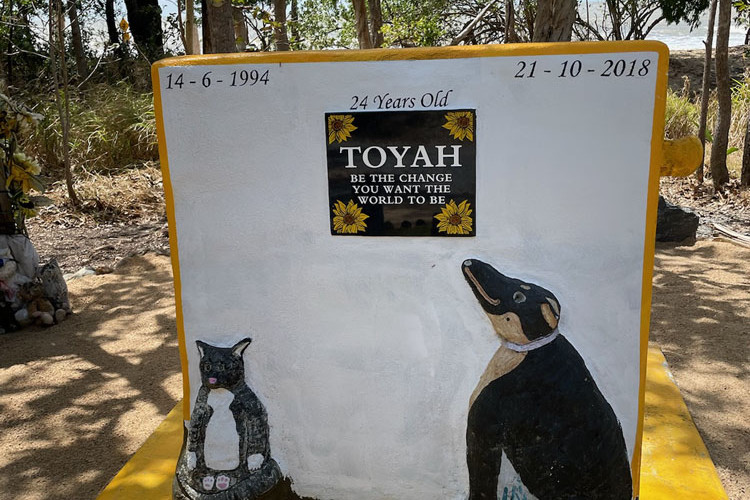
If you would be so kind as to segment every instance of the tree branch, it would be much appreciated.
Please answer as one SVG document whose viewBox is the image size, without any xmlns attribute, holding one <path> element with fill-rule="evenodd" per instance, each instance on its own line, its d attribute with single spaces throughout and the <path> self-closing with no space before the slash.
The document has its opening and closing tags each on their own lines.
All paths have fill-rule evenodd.
<svg viewBox="0 0 750 500">
<path fill-rule="evenodd" d="M 489 10 L 498 0 L 491 0 L 477 15 L 455 38 L 451 41 L 449 45 L 458 45 L 462 41 L 470 34 L 477 23 L 479 23 Z"/>
</svg>

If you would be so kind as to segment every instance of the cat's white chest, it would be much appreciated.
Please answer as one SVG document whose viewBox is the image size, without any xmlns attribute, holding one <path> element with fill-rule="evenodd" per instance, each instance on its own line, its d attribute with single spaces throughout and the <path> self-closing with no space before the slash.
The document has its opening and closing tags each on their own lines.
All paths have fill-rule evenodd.
<svg viewBox="0 0 750 500">
<path fill-rule="evenodd" d="M 234 393 L 225 389 L 213 389 L 209 392 L 207 404 L 213 409 L 213 413 L 207 425 L 204 446 L 205 463 L 208 468 L 215 470 L 232 470 L 238 467 L 240 462 L 239 451 L 239 437 L 237 433 L 235 420 L 230 409 L 230 405 L 234 399 Z"/>
</svg>

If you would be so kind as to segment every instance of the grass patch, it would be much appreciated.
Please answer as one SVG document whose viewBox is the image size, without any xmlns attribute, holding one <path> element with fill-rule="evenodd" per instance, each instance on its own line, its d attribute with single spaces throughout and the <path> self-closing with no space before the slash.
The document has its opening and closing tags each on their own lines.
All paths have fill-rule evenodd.
<svg viewBox="0 0 750 500">
<path fill-rule="evenodd" d="M 71 161 L 74 174 L 112 173 L 158 160 L 158 148 L 152 94 L 136 92 L 131 85 L 122 82 L 112 86 L 103 84 L 94 86 L 84 91 L 71 95 L 70 104 L 71 119 L 70 124 Z M 42 103 L 38 112 L 44 116 L 37 130 L 30 139 L 28 148 L 43 164 L 52 174 L 61 169 L 62 160 L 61 140 L 62 134 L 59 117 L 53 101 Z"/>
</svg>

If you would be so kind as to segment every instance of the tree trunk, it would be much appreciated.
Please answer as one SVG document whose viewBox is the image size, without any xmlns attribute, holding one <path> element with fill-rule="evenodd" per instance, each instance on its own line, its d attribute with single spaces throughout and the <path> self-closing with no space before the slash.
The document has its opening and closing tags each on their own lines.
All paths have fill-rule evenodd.
<svg viewBox="0 0 750 500">
<path fill-rule="evenodd" d="M 125 0 L 130 30 L 134 40 L 151 63 L 152 62 L 161 58 L 164 56 L 163 42 L 163 35 L 161 23 L 161 9 L 157 0 Z"/>
<path fill-rule="evenodd" d="M 70 115 L 68 93 L 68 79 L 64 47 L 64 24 L 61 0 L 49 0 L 49 35 L 50 69 L 52 73 L 55 91 L 56 104 L 60 120 L 62 132 L 62 145 L 65 181 L 70 200 L 74 207 L 79 206 L 79 201 L 73 186 L 72 173 L 70 158 L 69 125 Z M 59 55 L 62 75 L 62 90 L 59 82 L 57 62 L 57 55 Z"/>
<path fill-rule="evenodd" d="M 384 42 L 384 37 L 381 31 L 383 23 L 381 4 L 380 0 L 369 0 L 370 31 L 372 46 L 375 48 L 379 48 L 383 46 Z"/>
<path fill-rule="evenodd" d="M 514 0 L 505 0 L 505 43 L 514 43 L 518 42 L 518 38 L 515 29 L 515 11 Z"/>
<path fill-rule="evenodd" d="M 533 42 L 555 42 L 570 41 L 572 36 L 572 28 L 576 18 L 577 8 L 577 0 L 539 0 L 537 4 L 537 12 L 534 27 Z"/>
<path fill-rule="evenodd" d="M 698 134 L 704 149 L 703 158 L 700 167 L 696 170 L 695 177 L 701 184 L 704 180 L 705 148 L 706 138 L 706 129 L 710 91 L 710 80 L 713 44 L 714 27 L 715 23 L 717 0 L 711 0 L 709 12 L 707 37 L 705 44 L 705 55 L 702 81 L 701 110 Z"/>
<path fill-rule="evenodd" d="M 105 15 L 108 34 L 110 44 L 120 44 L 119 33 L 114 15 L 114 0 L 105 0 Z"/>
<path fill-rule="evenodd" d="M 195 21 L 195 13 L 194 0 L 186 0 L 185 9 L 186 20 L 185 21 L 185 34 L 186 44 L 185 48 L 186 54 L 200 54 L 199 38 L 198 35 L 197 25 Z"/>
<path fill-rule="evenodd" d="M 240 8 L 233 6 L 232 9 L 235 43 L 235 51 L 240 52 L 244 52 L 248 46 L 249 36 L 248 27 L 243 12 L 242 8 Z"/>
<path fill-rule="evenodd" d="M 178 32 L 186 54 L 188 54 L 187 44 L 187 40 L 185 26 L 183 20 L 183 0 L 176 0 L 176 6 L 177 10 L 176 15 Z"/>
<path fill-rule="evenodd" d="M 747 116 L 746 127 L 746 131 L 744 141 L 744 146 L 742 164 L 740 181 L 740 185 L 744 187 L 750 186 L 750 111 Z"/>
<path fill-rule="evenodd" d="M 355 15 L 355 26 L 360 49 L 367 49 L 372 48 L 372 45 L 370 35 L 368 28 L 368 21 L 366 0 L 353 0 L 353 4 Z"/>
<path fill-rule="evenodd" d="M 204 53 L 231 53 L 236 51 L 234 28 L 234 23 L 232 13 L 232 6 L 230 0 L 204 0 L 203 23 L 210 41 L 210 46 L 208 50 L 204 44 Z M 206 31 L 204 31 L 204 36 L 206 35 Z"/>
<path fill-rule="evenodd" d="M 614 39 L 619 41 L 623 39 L 622 30 L 622 21 L 619 8 L 617 0 L 606 0 L 607 10 L 609 13 L 612 24 L 612 32 Z"/>
<path fill-rule="evenodd" d="M 298 23 L 299 19 L 298 15 L 298 0 L 292 0 L 291 3 L 291 12 L 290 10 L 291 20 L 290 18 L 291 23 L 290 30 L 292 39 L 297 47 L 299 47 L 299 34 Z"/>
<path fill-rule="evenodd" d="M 7 83 L 9 90 L 13 85 L 13 74 L 12 45 L 15 23 L 12 22 L 13 16 L 13 0 L 8 0 L 8 14 L 7 19 L 12 21 L 8 27 L 8 33 L 6 57 L 6 67 Z"/>
<path fill-rule="evenodd" d="M 67 0 L 67 5 L 68 15 L 70 22 L 72 42 L 76 61 L 76 70 L 80 81 L 84 80 L 88 74 L 86 59 L 83 44 L 80 23 L 76 4 L 76 0 Z"/>
<path fill-rule="evenodd" d="M 273 0 L 274 14 L 274 41 L 277 51 L 289 51 L 290 49 L 289 41 L 287 33 L 286 8 L 286 0 Z"/>
<path fill-rule="evenodd" d="M 210 32 L 206 18 L 206 13 L 208 8 L 206 0 L 200 0 L 201 4 L 201 11 L 203 18 L 201 23 L 202 43 L 202 50 L 203 54 L 208 54 L 213 53 Z"/>
<path fill-rule="evenodd" d="M 732 0 L 719 0 L 718 13 L 718 23 L 716 47 L 716 79 L 718 103 L 718 117 L 714 134 L 710 162 L 710 166 L 714 188 L 718 191 L 722 190 L 724 185 L 728 182 L 729 176 L 726 163 L 729 131 L 731 120 L 731 95 L 728 62 L 728 48 L 731 19 Z"/>
<path fill-rule="evenodd" d="M 537 8 L 535 0 L 522 0 L 522 4 L 524 16 L 523 17 L 526 25 L 525 27 L 528 33 L 528 41 L 532 41 L 534 38 L 534 21 L 536 17 Z"/>
</svg>

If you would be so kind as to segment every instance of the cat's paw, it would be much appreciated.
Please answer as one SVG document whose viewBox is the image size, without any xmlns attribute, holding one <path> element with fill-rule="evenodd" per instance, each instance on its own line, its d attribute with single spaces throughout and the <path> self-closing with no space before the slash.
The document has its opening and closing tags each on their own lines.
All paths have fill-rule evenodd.
<svg viewBox="0 0 750 500">
<path fill-rule="evenodd" d="M 202 480 L 203 489 L 209 491 L 213 488 L 215 480 L 214 476 L 204 476 Z"/>
<path fill-rule="evenodd" d="M 249 456 L 247 460 L 247 465 L 249 470 L 253 471 L 258 469 L 263 464 L 264 460 L 264 456 L 261 454 L 254 454 Z"/>
<path fill-rule="evenodd" d="M 188 452 L 186 455 L 186 464 L 188 469 L 191 470 L 195 469 L 197 465 L 197 460 L 196 453 L 194 452 Z"/>
<path fill-rule="evenodd" d="M 224 475 L 220 475 L 216 477 L 216 486 L 218 490 L 225 490 L 229 487 L 230 483 L 230 478 Z"/>
</svg>

